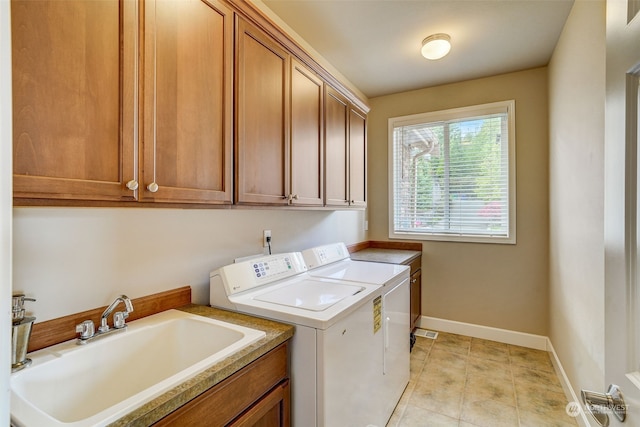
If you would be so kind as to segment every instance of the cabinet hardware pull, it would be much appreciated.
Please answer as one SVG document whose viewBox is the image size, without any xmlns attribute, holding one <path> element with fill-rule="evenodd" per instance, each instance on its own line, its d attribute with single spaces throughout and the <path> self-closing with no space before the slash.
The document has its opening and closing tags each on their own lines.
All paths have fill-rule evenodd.
<svg viewBox="0 0 640 427">
<path fill-rule="evenodd" d="M 293 195 L 293 199 L 298 200 L 298 198 L 299 198 L 297 194 L 295 195 Z"/>
<path fill-rule="evenodd" d="M 134 191 L 138 189 L 139 185 L 137 181 L 135 180 L 129 180 L 131 181 L 127 182 L 126 186 L 129 190 Z"/>
<path fill-rule="evenodd" d="M 155 182 L 151 182 L 147 187 L 148 191 L 152 192 L 153 193 L 157 192 L 159 188 L 158 184 Z"/>
</svg>

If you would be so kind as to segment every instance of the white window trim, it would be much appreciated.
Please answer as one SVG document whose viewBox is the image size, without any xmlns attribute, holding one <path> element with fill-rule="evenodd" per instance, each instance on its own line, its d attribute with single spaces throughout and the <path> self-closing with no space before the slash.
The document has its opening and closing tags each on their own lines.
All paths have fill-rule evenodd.
<svg viewBox="0 0 640 427">
<path fill-rule="evenodd" d="M 388 205 L 389 221 L 388 226 L 390 239 L 460 242 L 510 244 L 516 244 L 516 157 L 515 152 L 516 148 L 515 139 L 515 100 L 504 101 L 451 109 L 390 118 L 388 120 L 388 177 L 389 193 Z M 509 224 L 507 237 L 467 235 L 466 234 L 438 233 L 432 232 L 426 233 L 394 232 L 394 171 L 393 167 L 394 145 L 393 135 L 395 127 L 430 122 L 450 120 L 476 115 L 504 112 L 505 106 L 507 110 L 508 124 L 508 154 L 509 170 L 508 174 Z"/>
</svg>

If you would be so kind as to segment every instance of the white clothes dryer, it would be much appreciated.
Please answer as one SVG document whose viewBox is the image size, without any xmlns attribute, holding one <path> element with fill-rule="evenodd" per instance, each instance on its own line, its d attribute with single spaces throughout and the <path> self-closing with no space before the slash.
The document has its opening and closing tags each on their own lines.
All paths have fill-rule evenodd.
<svg viewBox="0 0 640 427">
<path fill-rule="evenodd" d="M 382 311 L 382 324 L 384 341 L 383 352 L 383 381 L 380 387 L 382 416 L 389 420 L 409 381 L 410 373 L 410 350 L 411 344 L 409 267 L 404 265 L 386 264 L 351 260 L 347 249 L 344 243 L 335 243 L 304 250 L 302 254 L 310 276 L 318 278 L 340 280 L 360 285 L 371 284 L 381 287 Z"/>
<path fill-rule="evenodd" d="M 262 257 L 222 267 L 210 274 L 210 305 L 289 323 L 295 325 L 295 332 L 290 345 L 290 373 L 292 396 L 292 426 L 384 426 L 387 420 L 377 408 L 382 405 L 383 394 L 378 392 L 383 380 L 383 348 L 385 344 L 381 328 L 375 329 L 381 317 L 381 286 L 311 277 L 300 253 L 288 253 Z"/>
</svg>

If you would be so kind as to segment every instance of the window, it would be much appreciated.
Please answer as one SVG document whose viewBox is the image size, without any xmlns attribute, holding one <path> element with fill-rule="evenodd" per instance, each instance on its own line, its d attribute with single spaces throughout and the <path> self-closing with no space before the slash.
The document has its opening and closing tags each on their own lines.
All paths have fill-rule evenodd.
<svg viewBox="0 0 640 427">
<path fill-rule="evenodd" d="M 389 238 L 501 243 L 515 243 L 515 101 L 501 102 L 389 119 L 389 135 L 390 217 Z"/>
</svg>

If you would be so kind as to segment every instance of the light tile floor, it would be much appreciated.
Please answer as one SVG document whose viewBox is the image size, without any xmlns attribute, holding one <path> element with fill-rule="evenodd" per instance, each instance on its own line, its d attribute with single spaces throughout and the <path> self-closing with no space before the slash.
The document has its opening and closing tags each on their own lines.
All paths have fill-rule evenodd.
<svg viewBox="0 0 640 427">
<path fill-rule="evenodd" d="M 429 427 L 433 426 L 460 427 L 516 427 L 577 426 L 575 419 L 566 414 L 565 408 L 568 402 L 547 352 L 459 335 L 440 332 L 436 340 L 418 337 L 411 355 L 411 380 L 386 427 Z"/>
</svg>

